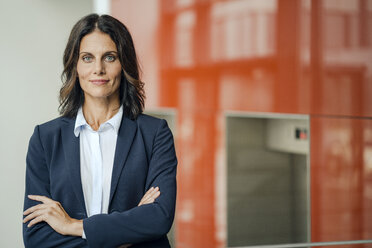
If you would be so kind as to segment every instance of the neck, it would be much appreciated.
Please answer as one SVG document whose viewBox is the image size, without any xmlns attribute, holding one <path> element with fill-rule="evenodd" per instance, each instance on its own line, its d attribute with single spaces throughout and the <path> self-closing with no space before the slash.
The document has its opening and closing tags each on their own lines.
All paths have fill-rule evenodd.
<svg viewBox="0 0 372 248">
<path fill-rule="evenodd" d="M 98 99 L 93 100 L 86 97 L 83 105 L 82 108 L 84 116 L 87 122 L 91 127 L 93 130 L 97 131 L 99 128 L 101 124 L 105 122 L 111 118 L 119 111 L 120 107 L 120 103 L 119 98 L 115 98 L 115 100 L 103 99 Z"/>
</svg>

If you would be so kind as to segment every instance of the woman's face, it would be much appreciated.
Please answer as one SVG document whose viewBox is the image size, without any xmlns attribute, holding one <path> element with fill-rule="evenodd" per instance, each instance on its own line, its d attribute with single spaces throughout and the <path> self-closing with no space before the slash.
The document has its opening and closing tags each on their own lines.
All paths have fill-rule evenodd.
<svg viewBox="0 0 372 248">
<path fill-rule="evenodd" d="M 84 92 L 85 99 L 87 100 L 102 99 L 119 98 L 119 90 L 122 66 L 118 58 L 117 47 L 108 34 L 96 30 L 89 34 L 88 34 L 82 38 L 80 46 L 79 57 L 77 65 L 77 72 L 81 87 Z"/>
</svg>

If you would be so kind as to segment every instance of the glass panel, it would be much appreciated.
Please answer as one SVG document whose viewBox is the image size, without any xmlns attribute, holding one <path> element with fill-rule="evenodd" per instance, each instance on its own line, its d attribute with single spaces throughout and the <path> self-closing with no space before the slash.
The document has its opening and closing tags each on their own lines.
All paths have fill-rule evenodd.
<svg viewBox="0 0 372 248">
<path fill-rule="evenodd" d="M 174 53 L 175 57 L 175 64 L 181 67 L 188 66 L 193 64 L 192 48 L 193 50 L 193 31 L 195 24 L 195 13 L 192 11 L 185 11 L 180 13 L 179 13 L 176 19 L 175 26 L 175 49 Z"/>
<path fill-rule="evenodd" d="M 372 98 L 367 95 L 372 89 L 372 65 L 371 61 L 372 55 L 372 10 L 368 8 L 372 2 L 371 0 L 324 0 L 320 1 L 311 1 L 310 10 L 313 19 L 312 23 L 316 28 L 311 28 L 311 41 L 312 45 L 311 58 L 311 68 L 314 89 L 312 98 L 319 103 L 314 110 L 318 113 L 323 114 L 328 114 L 351 115 L 357 116 L 366 115 L 372 116 Z"/>
<path fill-rule="evenodd" d="M 364 119 L 331 118 L 319 117 L 312 117 L 311 122 L 311 203 L 312 226 L 311 233 L 313 242 L 352 240 L 372 239 L 372 193 L 372 155 L 371 151 L 372 147 L 372 120 Z"/>
<path fill-rule="evenodd" d="M 242 0 L 238 1 L 223 1 L 217 2 L 211 6 L 210 14 L 211 16 L 211 55 L 212 59 L 220 61 L 236 59 L 261 57 L 274 55 L 275 47 L 275 24 L 276 0 L 267 0 L 263 1 L 257 0 L 251 0 L 249 1 Z"/>
</svg>

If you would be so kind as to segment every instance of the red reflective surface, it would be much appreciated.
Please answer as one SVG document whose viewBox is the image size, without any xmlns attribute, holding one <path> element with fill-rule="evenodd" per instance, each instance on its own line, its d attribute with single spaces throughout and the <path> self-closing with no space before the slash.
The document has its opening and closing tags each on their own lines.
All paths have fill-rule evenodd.
<svg viewBox="0 0 372 248">
<path fill-rule="evenodd" d="M 177 214 L 175 225 L 177 247 L 224 247 L 227 241 L 226 232 L 226 197 L 223 190 L 225 183 L 223 166 L 225 153 L 225 113 L 229 111 L 305 114 L 310 115 L 311 221 L 311 241 L 330 241 L 356 239 L 372 239 L 372 174 L 372 122 L 372 52 L 372 0 L 238 0 L 234 1 L 214 0 L 170 0 L 146 1 L 112 0 L 112 14 L 124 22 L 132 32 L 143 68 L 147 94 L 147 108 L 169 107 L 177 109 L 177 152 L 179 157 Z"/>
<path fill-rule="evenodd" d="M 312 117 L 311 122 L 311 134 L 312 138 L 311 149 L 311 166 L 312 234 L 312 241 L 349 240 L 372 239 L 372 193 L 372 119 L 331 118 L 323 117 Z"/>
</svg>

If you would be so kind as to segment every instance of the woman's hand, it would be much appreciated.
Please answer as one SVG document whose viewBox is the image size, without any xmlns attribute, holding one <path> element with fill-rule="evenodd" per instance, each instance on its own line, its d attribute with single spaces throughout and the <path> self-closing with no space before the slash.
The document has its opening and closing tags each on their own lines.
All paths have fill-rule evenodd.
<svg viewBox="0 0 372 248">
<path fill-rule="evenodd" d="M 49 198 L 44 196 L 36 195 L 30 195 L 27 197 L 33 200 L 42 202 L 42 203 L 29 208 L 22 213 L 27 217 L 24 218 L 23 223 L 30 221 L 28 228 L 40 222 L 44 221 L 48 223 L 55 231 L 63 235 L 82 236 L 83 230 L 83 221 L 71 218 L 65 211 L 60 203 Z"/>
<path fill-rule="evenodd" d="M 154 188 L 155 187 L 151 187 L 145 194 L 142 198 L 139 204 L 137 205 L 139 206 L 147 204 L 153 203 L 155 200 L 160 194 L 160 192 L 158 187 Z M 127 248 L 133 245 L 131 244 L 127 244 L 117 247 L 120 248 Z"/>
<path fill-rule="evenodd" d="M 139 204 L 137 205 L 140 206 L 145 204 L 149 204 L 154 202 L 156 198 L 158 198 L 160 194 L 159 187 L 151 187 L 145 194 L 142 198 Z"/>
</svg>

